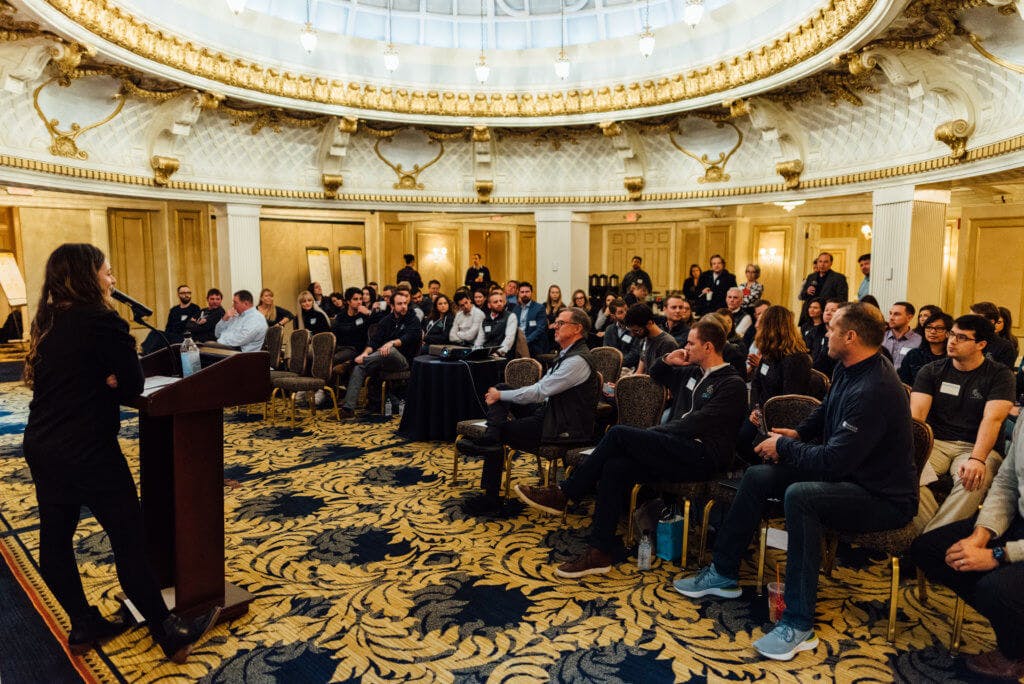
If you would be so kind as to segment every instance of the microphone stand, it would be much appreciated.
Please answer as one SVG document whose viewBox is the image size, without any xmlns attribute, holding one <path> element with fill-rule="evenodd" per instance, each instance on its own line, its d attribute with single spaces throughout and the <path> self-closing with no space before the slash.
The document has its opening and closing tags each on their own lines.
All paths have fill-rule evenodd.
<svg viewBox="0 0 1024 684">
<path fill-rule="evenodd" d="M 177 376 L 182 376 L 181 360 L 174 352 L 171 344 L 163 331 L 156 328 L 145 320 L 146 312 L 140 308 L 135 306 L 130 306 L 133 316 L 133 320 L 139 324 L 158 334 L 163 341 L 170 357 L 170 361 L 172 373 Z"/>
</svg>

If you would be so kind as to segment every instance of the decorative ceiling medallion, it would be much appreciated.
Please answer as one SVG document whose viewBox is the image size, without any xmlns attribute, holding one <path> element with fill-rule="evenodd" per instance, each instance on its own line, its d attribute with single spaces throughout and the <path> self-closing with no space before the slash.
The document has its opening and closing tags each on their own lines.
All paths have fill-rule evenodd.
<svg viewBox="0 0 1024 684">
<path fill-rule="evenodd" d="M 668 131 L 669 138 L 673 146 L 681 152 L 701 164 L 704 169 L 704 175 L 697 180 L 699 184 L 726 182 L 730 181 L 730 175 L 725 173 L 725 166 L 734 153 L 738 150 L 743 141 L 743 134 L 736 125 L 729 121 L 722 121 L 714 124 L 716 128 L 721 129 L 728 125 L 734 130 L 737 136 L 736 144 L 727 152 L 719 152 L 718 159 L 712 161 L 706 152 L 698 156 L 693 152 L 685 148 L 676 140 L 674 131 Z"/>
<path fill-rule="evenodd" d="M 71 83 L 61 83 L 61 78 L 53 77 L 42 83 L 33 93 L 33 105 L 37 114 L 44 124 L 51 138 L 51 144 L 48 149 L 52 155 L 81 160 L 88 160 L 88 153 L 77 146 L 77 138 L 86 132 L 99 127 L 113 120 L 121 111 L 127 101 L 121 92 L 117 92 L 112 99 L 116 101 L 116 105 L 111 113 L 97 122 L 82 127 L 79 123 L 72 123 L 70 129 L 64 131 L 60 130 L 60 120 L 48 118 L 41 108 L 40 101 L 40 95 L 44 88 L 55 83 L 60 83 L 61 87 L 68 87 Z"/>
<path fill-rule="evenodd" d="M 395 129 L 386 133 L 374 133 L 378 138 L 374 146 L 374 152 L 385 164 L 395 172 L 398 180 L 392 187 L 397 190 L 424 190 L 425 186 L 417 180 L 419 175 L 425 170 L 436 163 L 443 155 L 445 151 L 443 141 L 439 138 L 428 133 L 403 127 Z M 380 148 L 383 143 L 391 144 L 399 134 L 408 139 L 412 146 L 431 145 L 438 145 L 437 154 L 423 165 L 414 162 L 411 170 L 405 170 L 401 162 L 396 163 L 389 159 L 382 153 Z"/>
<path fill-rule="evenodd" d="M 150 25 L 108 0 L 46 0 L 52 7 L 101 38 L 142 57 L 201 78 L 270 95 L 358 109 L 428 116 L 494 117 L 544 117 L 637 109 L 680 102 L 729 90 L 774 75 L 820 53 L 851 31 L 879 0 L 834 0 L 785 34 L 742 54 L 730 56 L 703 69 L 650 80 L 563 91 L 491 93 L 414 90 L 356 82 L 344 82 L 315 75 L 284 73 L 275 68 L 226 55 Z"/>
</svg>

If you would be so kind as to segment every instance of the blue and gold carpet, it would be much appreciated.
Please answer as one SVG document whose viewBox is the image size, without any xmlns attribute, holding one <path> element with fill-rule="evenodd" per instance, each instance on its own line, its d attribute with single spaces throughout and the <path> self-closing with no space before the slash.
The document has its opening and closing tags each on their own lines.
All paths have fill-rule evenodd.
<svg viewBox="0 0 1024 684">
<path fill-rule="evenodd" d="M 909 585 L 903 588 L 896 647 L 885 642 L 888 587 L 886 564 L 851 553 L 841 559 L 833 579 L 822 578 L 817 609 L 820 647 L 786 664 L 760 660 L 750 646 L 767 624 L 767 602 L 748 589 L 741 600 L 690 602 L 670 587 L 680 569 L 661 562 L 643 574 L 627 561 L 606 576 L 566 582 L 553 577 L 553 566 L 580 551 L 587 518 L 570 516 L 569 523 L 527 511 L 508 519 L 475 519 L 462 513 L 459 502 L 475 492 L 479 462 L 462 467 L 460 487 L 450 487 L 451 445 L 406 442 L 395 436 L 396 421 L 338 425 L 331 418 L 316 426 L 271 427 L 254 416 L 229 414 L 226 426 L 226 521 L 228 578 L 257 596 L 247 615 L 214 629 L 183 667 L 168 663 L 143 629 L 131 630 L 85 660 L 73 659 L 95 681 L 321 682 L 334 681 L 555 682 L 786 681 L 976 681 L 947 650 L 954 597 L 942 588 L 932 587 L 929 605 L 921 606 Z M 20 447 L 30 392 L 16 383 L 0 385 L 0 536 L 8 562 L 38 606 L 47 606 L 65 631 L 66 621 L 41 582 L 34 562 L 38 540 L 33 489 Z M 105 613 L 115 611 L 118 586 L 106 538 L 92 518 L 84 518 L 76 541 L 86 592 Z M 990 648 L 994 640 L 987 623 L 969 610 L 964 627 L 965 652 Z M 137 419 L 126 412 L 121 442 L 133 468 L 137 466 Z M 535 464 L 521 458 L 514 477 L 534 482 Z M 15 644 L 28 635 L 2 635 Z"/>
</svg>

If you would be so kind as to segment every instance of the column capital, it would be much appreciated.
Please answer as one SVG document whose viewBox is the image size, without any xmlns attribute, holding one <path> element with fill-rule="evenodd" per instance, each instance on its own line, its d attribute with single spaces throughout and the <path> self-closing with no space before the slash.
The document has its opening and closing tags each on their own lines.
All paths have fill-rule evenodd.
<svg viewBox="0 0 1024 684">
<path fill-rule="evenodd" d="M 872 201 L 874 206 L 916 201 L 949 205 L 950 201 L 950 191 L 946 190 L 919 188 L 911 185 L 882 188 L 873 192 Z"/>
<path fill-rule="evenodd" d="M 261 211 L 261 205 L 255 204 L 227 203 L 224 206 L 225 213 L 231 216 L 246 217 L 252 217 L 259 218 Z"/>
<path fill-rule="evenodd" d="M 584 222 L 589 223 L 590 219 L 590 214 L 575 212 L 567 208 L 548 208 L 536 210 L 534 216 L 536 223 L 553 223 Z"/>
</svg>

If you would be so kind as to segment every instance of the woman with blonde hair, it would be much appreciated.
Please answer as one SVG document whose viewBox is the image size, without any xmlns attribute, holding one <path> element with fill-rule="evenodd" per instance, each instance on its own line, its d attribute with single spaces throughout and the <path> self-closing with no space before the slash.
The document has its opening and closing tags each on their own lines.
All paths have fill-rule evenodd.
<svg viewBox="0 0 1024 684">
<path fill-rule="evenodd" d="M 548 290 L 547 297 L 545 304 L 545 311 L 548 323 L 548 349 L 558 349 L 554 342 L 554 333 L 555 321 L 560 311 L 566 307 L 562 299 L 562 293 L 559 285 L 551 285 Z"/>
<path fill-rule="evenodd" d="M 268 288 L 263 288 L 260 293 L 257 309 L 267 320 L 268 327 L 274 325 L 283 326 L 294 319 L 294 313 L 275 305 L 274 300 L 274 294 L 272 290 Z"/>
<path fill-rule="evenodd" d="M 308 329 L 311 335 L 331 331 L 330 320 L 328 316 L 325 312 L 315 301 L 313 295 L 310 291 L 304 291 L 299 294 L 297 299 L 299 314 L 296 319 L 298 329 Z"/>
</svg>

